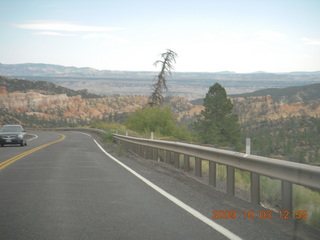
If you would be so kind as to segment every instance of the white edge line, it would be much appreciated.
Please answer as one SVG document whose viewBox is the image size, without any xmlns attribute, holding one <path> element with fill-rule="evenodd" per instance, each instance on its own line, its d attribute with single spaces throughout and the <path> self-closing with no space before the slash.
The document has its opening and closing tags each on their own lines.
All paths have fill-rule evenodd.
<svg viewBox="0 0 320 240">
<path fill-rule="evenodd" d="M 26 140 L 28 141 L 31 141 L 37 139 L 39 137 L 35 134 L 27 134 L 29 135 L 33 135 L 34 137 L 30 139 Z"/>
<path fill-rule="evenodd" d="M 199 212 L 186 204 L 172 195 L 162 189 L 145 178 L 132 169 L 130 168 L 108 153 L 101 147 L 95 139 L 93 139 L 94 141 L 97 145 L 105 154 L 124 168 L 130 172 L 145 183 L 155 190 L 174 203 L 192 215 L 208 225 L 223 235 L 230 239 L 235 240 L 242 240 L 242 239 L 227 229 L 216 223 Z"/>
<path fill-rule="evenodd" d="M 75 132 L 80 133 L 88 136 L 92 138 L 92 136 L 90 134 L 82 132 L 77 131 Z"/>
</svg>

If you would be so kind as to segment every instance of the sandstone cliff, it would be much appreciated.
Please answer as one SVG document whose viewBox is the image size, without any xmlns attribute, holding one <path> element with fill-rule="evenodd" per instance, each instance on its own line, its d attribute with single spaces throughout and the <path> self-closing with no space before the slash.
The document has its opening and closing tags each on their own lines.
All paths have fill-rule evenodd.
<svg viewBox="0 0 320 240">
<path fill-rule="evenodd" d="M 240 124 L 244 124 L 255 121 L 257 122 L 266 121 L 272 121 L 280 119 L 284 119 L 293 117 L 310 116 L 308 117 L 320 118 L 320 98 L 318 99 L 311 100 L 305 103 L 301 102 L 294 102 L 288 104 L 286 100 L 279 101 L 275 101 L 269 96 L 255 96 L 257 97 L 233 98 L 231 99 L 234 106 L 234 111 L 239 117 Z"/>
<path fill-rule="evenodd" d="M 12 92 L 8 93 L 5 87 L 0 87 L 0 110 L 8 115 L 23 115 L 25 119 L 35 120 L 54 121 L 63 121 L 64 123 L 81 124 L 89 124 L 93 121 L 102 120 L 109 121 L 120 119 L 114 119 L 115 116 L 130 114 L 139 108 L 146 106 L 149 98 L 142 96 L 124 96 L 83 99 L 80 95 L 69 97 L 65 94 L 61 94 L 51 95 L 36 91 L 18 92 Z M 167 99 L 167 105 L 170 105 L 178 119 L 187 117 L 188 115 L 197 113 L 196 109 L 199 107 L 195 107 L 186 100 L 180 97 L 172 97 Z M 27 120 L 25 124 L 28 124 Z"/>
<path fill-rule="evenodd" d="M 123 96 L 86 99 L 79 96 L 81 95 L 69 97 L 65 94 L 48 95 L 38 91 L 16 92 L 8 93 L 5 87 L 0 87 L 0 109 L 13 113 L 25 113 L 29 116 L 33 115 L 45 119 L 59 119 L 64 117 L 67 119 L 82 119 L 89 123 L 90 121 L 95 120 L 107 119 L 111 115 L 129 113 L 133 112 L 137 109 L 147 105 L 148 99 L 143 96 Z M 248 97 L 231 98 L 234 108 L 234 113 L 238 114 L 239 118 L 240 124 L 243 125 L 249 122 L 273 121 L 279 119 L 284 119 L 292 117 L 307 116 L 316 118 L 320 118 L 320 98 L 311 100 L 304 102 L 293 102 L 289 103 L 285 98 L 279 101 L 275 101 L 269 96 L 250 96 Z M 203 107 L 191 104 L 187 99 L 178 96 L 166 98 L 166 105 L 169 105 L 179 120 L 191 118 L 200 113 Z M 76 122 L 75 120 L 69 121 Z"/>
<path fill-rule="evenodd" d="M 65 94 L 47 95 L 35 91 L 21 92 L 16 92 L 8 93 L 2 86 L 0 93 L 0 109 L 5 110 L 9 113 L 18 114 L 18 113 L 25 114 L 29 116 L 33 115 L 39 118 L 50 119 L 60 119 L 64 118 L 70 122 L 77 122 L 77 120 L 85 120 L 88 124 L 91 119 L 102 119 L 110 114 L 127 112 L 131 112 L 140 107 L 146 103 L 146 99 L 142 97 L 128 97 L 105 98 L 85 99 L 80 96 L 75 96 L 69 97 Z"/>
</svg>

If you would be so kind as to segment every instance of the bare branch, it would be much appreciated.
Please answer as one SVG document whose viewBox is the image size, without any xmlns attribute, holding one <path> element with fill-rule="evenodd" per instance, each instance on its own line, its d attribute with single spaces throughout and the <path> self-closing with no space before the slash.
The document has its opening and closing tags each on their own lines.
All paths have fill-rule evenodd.
<svg viewBox="0 0 320 240">
<path fill-rule="evenodd" d="M 152 86 L 153 91 L 150 97 L 149 98 L 149 105 L 152 106 L 159 105 L 163 102 L 164 96 L 163 98 L 162 90 L 168 90 L 167 84 L 166 81 L 166 77 L 171 76 L 171 71 L 175 69 L 174 68 L 172 63 L 176 63 L 175 57 L 179 56 L 173 51 L 167 48 L 167 52 L 163 53 L 160 55 L 163 60 L 157 60 L 154 64 L 156 67 L 158 64 L 162 64 L 161 70 L 157 77 L 157 82 Z"/>
</svg>

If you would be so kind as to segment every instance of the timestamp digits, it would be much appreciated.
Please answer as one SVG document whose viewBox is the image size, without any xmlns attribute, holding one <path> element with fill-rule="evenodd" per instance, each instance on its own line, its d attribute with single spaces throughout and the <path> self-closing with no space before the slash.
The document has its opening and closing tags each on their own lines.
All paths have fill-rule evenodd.
<svg viewBox="0 0 320 240">
<path fill-rule="evenodd" d="M 282 219 L 288 219 L 292 218 L 297 220 L 302 219 L 307 219 L 308 217 L 307 211 L 305 210 L 299 210 L 297 211 L 292 211 L 294 212 L 286 211 L 281 211 L 277 212 L 279 213 L 279 218 Z"/>
<path fill-rule="evenodd" d="M 224 210 L 219 211 L 215 210 L 216 211 L 212 211 L 213 214 L 211 218 L 214 219 L 234 219 L 238 218 L 247 219 L 269 219 L 273 218 L 273 214 L 277 215 L 281 219 L 306 219 L 308 216 L 307 211 L 301 210 L 303 211 L 296 211 L 292 212 L 286 211 L 279 211 L 278 214 L 269 210 L 264 210 L 257 212 L 255 212 L 251 210 L 247 211 L 243 211 L 238 214 L 237 211 L 233 210 L 232 211 Z"/>
<path fill-rule="evenodd" d="M 256 212 L 249 210 L 251 211 L 242 211 L 238 216 L 237 211 L 212 211 L 213 214 L 212 219 L 234 219 L 238 218 L 251 219 L 255 218 L 266 219 L 271 219 L 272 217 L 272 211 L 261 211 L 257 214 L 254 213 Z"/>
<path fill-rule="evenodd" d="M 238 217 L 236 211 L 212 211 L 213 214 L 212 219 L 234 219 Z"/>
</svg>

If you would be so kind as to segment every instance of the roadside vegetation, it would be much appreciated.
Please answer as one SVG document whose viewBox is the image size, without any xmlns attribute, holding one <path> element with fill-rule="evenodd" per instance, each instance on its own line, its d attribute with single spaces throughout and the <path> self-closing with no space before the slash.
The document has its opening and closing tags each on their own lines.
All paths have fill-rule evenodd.
<svg viewBox="0 0 320 240">
<path fill-rule="evenodd" d="M 243 135 L 251 138 L 253 154 L 263 156 L 283 159 L 285 160 L 313 165 L 320 165 L 320 152 L 319 148 L 320 138 L 320 119 L 318 118 L 305 116 L 301 117 L 296 117 L 292 116 L 285 119 L 282 119 L 270 121 L 266 121 L 258 123 L 253 121 L 246 124 L 246 126 L 242 126 Z"/>
<path fill-rule="evenodd" d="M 204 143 L 213 146 L 238 150 L 243 150 L 245 146 L 241 147 L 241 132 L 236 115 L 232 114 L 232 105 L 225 92 L 225 89 L 219 84 L 215 84 L 209 90 L 204 101 L 204 109 L 198 117 L 190 132 L 190 126 L 182 126 L 171 111 L 170 107 L 166 107 L 159 105 L 147 106 L 136 111 L 127 117 L 122 124 L 111 122 L 95 122 L 92 127 L 103 129 L 108 132 L 105 136 L 105 140 L 111 142 L 112 138 L 112 133 L 126 134 L 139 137 L 150 138 L 152 131 L 155 139 L 160 139 Z M 308 218 L 300 220 L 315 227 L 320 227 L 320 223 L 319 219 L 320 213 L 320 208 L 318 203 L 320 202 L 320 193 L 297 185 L 293 185 L 293 211 L 307 211 Z M 260 176 L 261 196 L 261 204 L 266 207 L 277 211 L 281 210 L 280 188 L 281 184 L 279 180 L 274 180 L 264 176 Z M 249 201 L 250 196 L 250 173 L 236 169 L 235 174 L 235 182 L 236 188 L 241 190 L 244 196 L 237 196 Z M 224 184 L 226 181 L 226 166 L 217 164 L 217 180 Z M 209 161 L 202 161 L 202 174 L 204 178 L 208 178 Z M 194 170 L 194 160 L 190 159 L 190 167 Z M 119 154 L 123 154 L 123 149 L 118 149 Z M 180 166 L 183 166 L 183 158 L 181 158 Z M 259 138 L 262 143 L 264 134 Z M 257 144 L 255 139 L 253 147 Z"/>
</svg>

